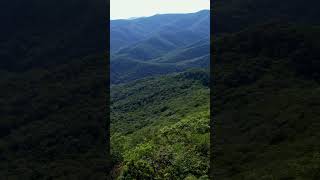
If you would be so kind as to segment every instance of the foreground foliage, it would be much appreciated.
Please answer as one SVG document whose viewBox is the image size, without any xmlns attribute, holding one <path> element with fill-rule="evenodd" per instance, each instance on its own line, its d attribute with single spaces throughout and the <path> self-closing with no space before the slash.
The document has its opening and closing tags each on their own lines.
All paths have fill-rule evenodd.
<svg viewBox="0 0 320 180">
<path fill-rule="evenodd" d="M 115 175 L 119 175 L 119 179 L 173 179 L 198 178 L 207 179 L 209 160 L 209 92 L 208 85 L 209 77 L 207 72 L 196 70 L 177 74 L 145 79 L 123 85 L 119 85 L 112 88 L 112 109 L 111 114 L 112 126 L 111 124 L 112 132 L 111 143 L 113 159 L 114 163 L 119 165 L 114 171 Z"/>
</svg>

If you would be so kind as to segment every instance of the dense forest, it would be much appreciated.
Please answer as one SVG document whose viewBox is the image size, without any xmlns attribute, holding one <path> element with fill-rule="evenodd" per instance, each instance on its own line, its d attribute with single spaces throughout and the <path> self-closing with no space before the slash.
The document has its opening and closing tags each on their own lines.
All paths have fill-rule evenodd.
<svg viewBox="0 0 320 180">
<path fill-rule="evenodd" d="M 135 82 L 117 86 L 111 89 L 112 102 L 111 107 L 111 150 L 114 163 L 119 164 L 115 173 L 121 173 L 121 179 L 149 179 L 181 179 L 195 177 L 200 177 L 205 178 L 208 172 L 209 156 L 209 91 L 208 83 L 210 73 L 199 70 L 193 70 L 193 71 L 147 79 L 139 80 Z"/>
<path fill-rule="evenodd" d="M 209 87 L 210 42 L 209 37 L 210 18 L 208 9 L 197 13 L 183 14 L 166 14 L 132 20 L 119 20 L 111 21 L 111 150 L 112 162 L 114 167 L 111 175 L 113 179 L 208 179 L 210 142 Z"/>
<path fill-rule="evenodd" d="M 319 141 L 320 83 L 319 75 L 320 61 L 320 27 L 318 21 L 320 15 L 317 9 L 319 1 L 311 1 L 307 3 L 297 0 L 280 1 L 268 0 L 254 1 L 231 0 L 221 1 L 217 0 L 214 6 L 214 40 L 213 67 L 211 67 L 214 81 L 211 105 L 213 114 L 211 126 L 212 143 L 211 150 L 211 176 L 217 179 L 241 179 L 245 180 L 258 179 L 320 179 L 319 157 L 320 147 Z"/>
</svg>

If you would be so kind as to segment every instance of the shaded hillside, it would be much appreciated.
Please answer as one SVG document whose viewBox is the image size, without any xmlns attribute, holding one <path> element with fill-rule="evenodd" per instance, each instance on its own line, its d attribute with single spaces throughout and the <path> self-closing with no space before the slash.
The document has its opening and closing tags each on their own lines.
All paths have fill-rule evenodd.
<svg viewBox="0 0 320 180">
<path fill-rule="evenodd" d="M 209 90 L 208 88 L 209 76 L 208 72 L 197 70 L 180 73 L 143 79 L 122 85 L 113 86 L 111 90 L 111 96 L 112 100 L 111 109 L 111 129 L 112 153 L 113 161 L 116 165 L 114 171 L 114 175 L 120 175 L 120 179 L 125 178 L 156 178 L 183 179 L 187 177 L 201 177 L 205 179 L 208 172 L 209 154 Z"/>
<path fill-rule="evenodd" d="M 182 62 L 193 59 L 198 58 L 204 56 L 206 56 L 210 54 L 210 42 L 209 38 L 205 38 L 195 42 L 195 43 L 190 44 L 178 49 L 174 51 L 171 51 L 167 53 L 163 56 L 152 60 L 152 62 L 167 63 L 177 63 Z"/>
<path fill-rule="evenodd" d="M 180 48 L 176 50 L 170 50 L 168 51 L 158 58 L 153 59 L 148 61 L 143 61 L 134 59 L 129 56 L 125 55 L 113 55 L 111 58 L 111 80 L 112 84 L 116 84 L 123 83 L 142 78 L 150 76 L 154 76 L 183 71 L 189 68 L 208 68 L 210 62 L 209 41 L 208 39 L 204 39 L 200 41 Z M 149 51 L 151 49 L 146 48 L 145 51 Z"/>
<path fill-rule="evenodd" d="M 151 76 L 161 75 L 175 72 L 179 72 L 183 69 L 178 67 L 174 64 L 163 64 L 133 60 L 131 59 L 118 57 L 116 61 L 111 61 L 111 76 L 110 74 L 112 84 L 116 84 L 129 82 L 135 80 L 146 77 Z"/>
<path fill-rule="evenodd" d="M 222 37 L 217 39 L 215 52 L 216 56 L 215 68 L 213 70 L 214 75 L 213 112 L 214 139 L 212 169 L 213 176 L 218 179 L 319 179 L 319 155 L 320 145 L 318 140 L 320 136 L 319 131 L 319 119 L 320 101 L 319 96 L 320 80 L 319 71 L 320 29 L 316 26 L 302 26 L 286 24 L 266 24 Z"/>
</svg>

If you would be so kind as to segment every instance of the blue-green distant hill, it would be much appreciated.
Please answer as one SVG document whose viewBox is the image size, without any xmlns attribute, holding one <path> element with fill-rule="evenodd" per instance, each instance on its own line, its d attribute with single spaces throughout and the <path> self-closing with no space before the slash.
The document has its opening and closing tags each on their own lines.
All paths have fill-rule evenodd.
<svg viewBox="0 0 320 180">
<path fill-rule="evenodd" d="M 158 15 L 130 20 L 119 20 L 111 21 L 111 83 L 121 83 L 150 76 L 165 74 L 172 72 L 176 72 L 184 70 L 188 68 L 203 67 L 208 67 L 210 56 L 209 58 L 210 18 L 210 13 L 207 9 L 196 13 L 184 14 L 168 14 Z"/>
</svg>

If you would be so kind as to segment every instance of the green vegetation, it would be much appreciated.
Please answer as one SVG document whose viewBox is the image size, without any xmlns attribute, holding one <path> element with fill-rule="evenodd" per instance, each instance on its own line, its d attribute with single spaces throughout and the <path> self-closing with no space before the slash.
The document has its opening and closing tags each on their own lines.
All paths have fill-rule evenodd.
<svg viewBox="0 0 320 180">
<path fill-rule="evenodd" d="M 208 179 L 209 155 L 209 87 L 208 89 L 209 73 L 201 70 L 192 70 L 187 72 L 143 79 L 126 84 L 113 86 L 111 90 L 112 105 L 111 106 L 111 149 L 114 165 L 115 163 L 114 175 L 121 179 Z"/>
</svg>

